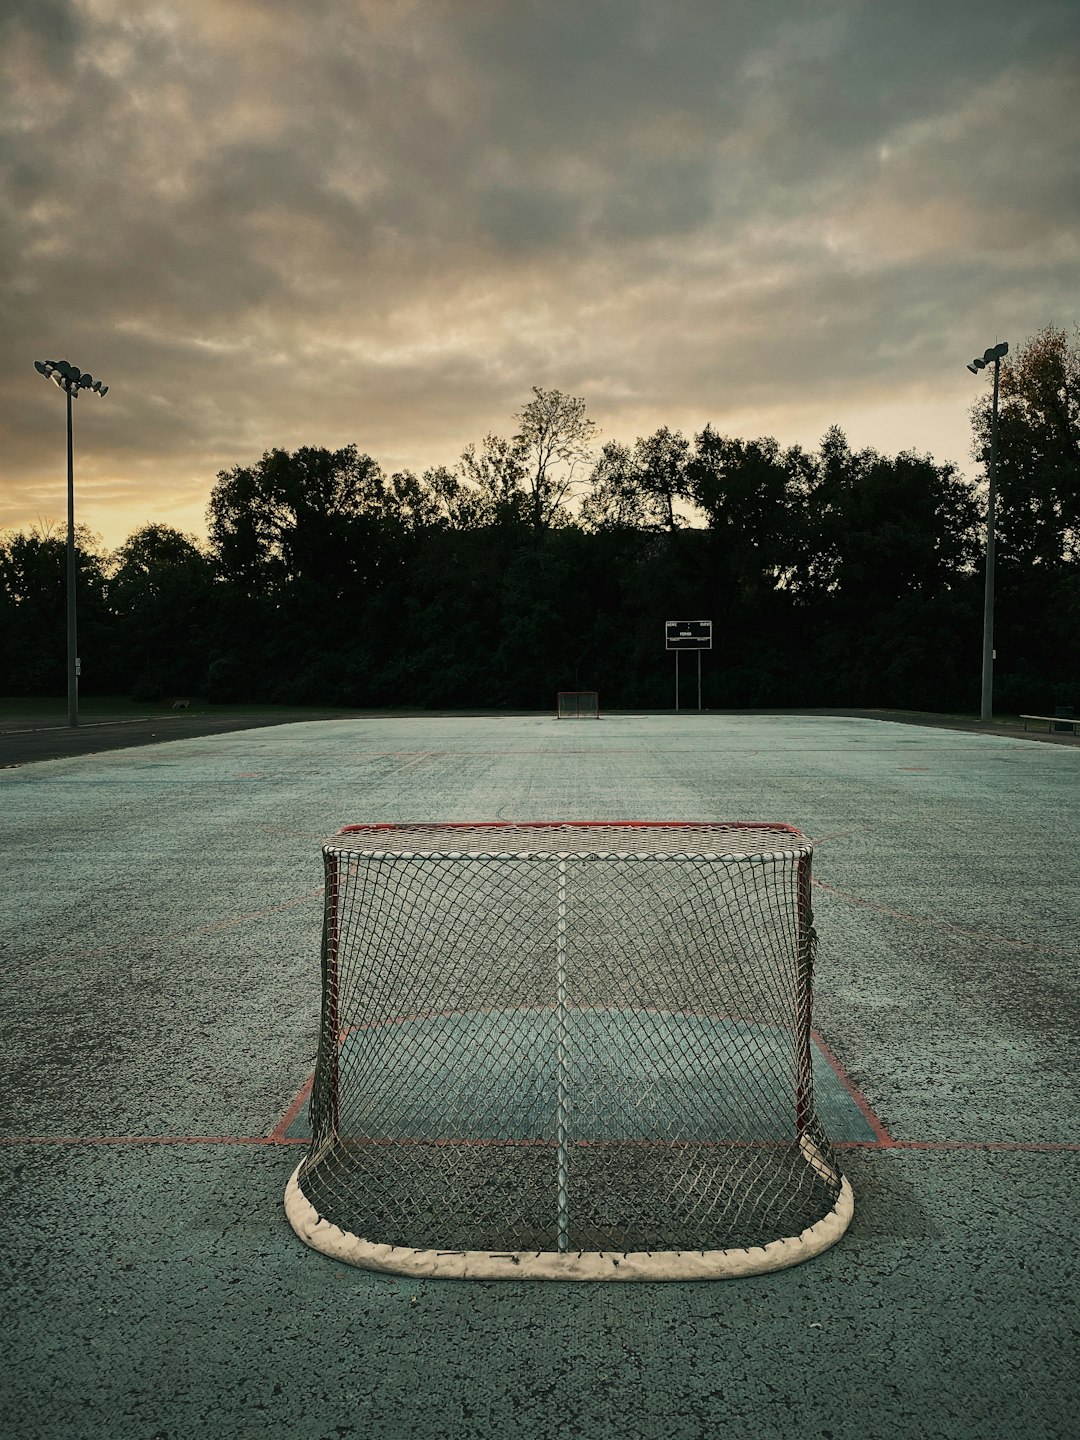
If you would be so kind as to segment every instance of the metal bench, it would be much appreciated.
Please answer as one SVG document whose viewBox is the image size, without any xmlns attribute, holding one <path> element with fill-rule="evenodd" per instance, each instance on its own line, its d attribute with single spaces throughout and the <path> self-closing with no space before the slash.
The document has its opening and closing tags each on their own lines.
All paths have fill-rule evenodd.
<svg viewBox="0 0 1080 1440">
<path fill-rule="evenodd" d="M 1060 715 L 1051 717 L 1043 715 L 1029 715 L 1021 714 L 1020 718 L 1024 721 L 1024 730 L 1029 729 L 1028 722 L 1033 721 L 1046 722 L 1048 730 L 1054 730 L 1060 727 L 1069 726 L 1073 734 L 1077 735 L 1077 726 L 1080 722 L 1080 718 L 1074 718 Z"/>
</svg>

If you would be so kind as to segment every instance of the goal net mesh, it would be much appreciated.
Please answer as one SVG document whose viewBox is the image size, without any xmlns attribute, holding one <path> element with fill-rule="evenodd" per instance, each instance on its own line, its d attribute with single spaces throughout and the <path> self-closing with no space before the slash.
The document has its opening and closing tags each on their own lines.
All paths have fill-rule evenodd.
<svg viewBox="0 0 1080 1440">
<path fill-rule="evenodd" d="M 662 1277 L 665 1255 L 748 1252 L 784 1241 L 782 1265 L 833 1242 L 846 1223 L 843 1181 L 814 1108 L 809 1019 L 815 940 L 810 907 L 811 843 L 785 825 L 584 824 L 350 827 L 324 847 L 326 882 L 321 1033 L 310 1105 L 312 1144 L 290 1183 L 289 1219 L 309 1243 L 357 1263 L 438 1273 L 499 1274 L 536 1256 L 554 1276 L 591 1256 L 614 1279 L 620 1255 Z"/>
<path fill-rule="evenodd" d="M 598 691 L 560 691 L 557 695 L 557 718 L 599 718 L 599 710 Z"/>
</svg>

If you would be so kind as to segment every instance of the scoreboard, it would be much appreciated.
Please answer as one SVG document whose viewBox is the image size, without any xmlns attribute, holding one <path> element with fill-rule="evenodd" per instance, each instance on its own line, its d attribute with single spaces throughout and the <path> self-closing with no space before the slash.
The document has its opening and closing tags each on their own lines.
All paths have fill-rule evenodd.
<svg viewBox="0 0 1080 1440">
<path fill-rule="evenodd" d="M 665 640 L 667 650 L 707 650 L 712 648 L 712 620 L 692 620 L 682 621 L 670 620 L 665 623 Z"/>
</svg>

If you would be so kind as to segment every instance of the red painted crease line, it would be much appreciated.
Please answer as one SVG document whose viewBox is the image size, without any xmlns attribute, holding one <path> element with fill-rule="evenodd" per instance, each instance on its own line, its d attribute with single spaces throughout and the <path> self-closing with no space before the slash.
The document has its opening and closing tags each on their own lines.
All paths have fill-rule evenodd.
<svg viewBox="0 0 1080 1440">
<path fill-rule="evenodd" d="M 204 1145 L 269 1146 L 292 1145 L 309 1145 L 311 1141 L 305 1138 L 295 1139 L 278 1137 L 276 1133 L 269 1136 L 205 1135 L 142 1135 L 92 1136 L 78 1135 L 36 1136 L 30 1135 L 0 1137 L 0 1146 L 35 1145 Z"/>
<path fill-rule="evenodd" d="M 939 929 L 966 939 L 1010 946 L 1037 953 L 1075 959 L 1080 951 L 1042 945 L 1036 942 L 960 926 L 948 920 L 913 914 L 857 896 L 816 878 L 812 882 L 814 887 L 830 894 L 857 908 L 869 910 L 922 928 Z"/>
<path fill-rule="evenodd" d="M 874 1135 L 874 1140 L 830 1142 L 836 1150 L 887 1149 L 918 1151 L 971 1151 L 982 1150 L 1023 1153 L 1080 1152 L 1080 1143 L 1071 1142 L 951 1140 L 934 1141 L 896 1138 L 892 1136 L 819 1032 L 811 1030 L 812 1038 L 848 1095 L 867 1121 Z M 0 1137 L 0 1146 L 33 1145 L 197 1145 L 311 1146 L 309 1137 L 289 1137 L 287 1132 L 309 1098 L 314 1080 L 314 1074 L 307 1079 L 270 1134 L 265 1136 L 207 1135 L 35 1136 L 31 1135 Z M 555 1141 L 470 1139 L 443 1137 L 437 1144 L 467 1146 L 500 1143 L 520 1146 L 553 1145 Z M 355 1142 L 372 1144 L 423 1143 L 415 1140 L 380 1140 L 373 1137 Z M 729 1141 L 721 1143 L 749 1146 L 787 1143 L 780 1141 Z M 634 1143 L 644 1145 L 682 1143 L 642 1140 Z M 582 1146 L 625 1142 L 581 1141 Z"/>
<path fill-rule="evenodd" d="M 854 1083 L 841 1062 L 818 1032 L 812 1029 L 811 1034 L 813 1040 L 848 1095 L 866 1120 L 874 1134 L 876 1145 L 886 1148 L 894 1147 L 898 1142 L 893 1138 L 861 1092 Z M 848 1142 L 865 1144 L 870 1142 Z"/>
<path fill-rule="evenodd" d="M 938 1141 L 896 1140 L 892 1142 L 895 1148 L 907 1150 L 943 1151 L 950 1150 L 989 1150 L 996 1151 L 1046 1153 L 1063 1152 L 1080 1152 L 1080 1143 L 1062 1142 L 1007 1142 L 985 1141 Z"/>
<path fill-rule="evenodd" d="M 313 1073 L 304 1084 L 291 1104 L 286 1110 L 269 1138 L 271 1142 L 295 1143 L 287 1138 L 287 1131 L 299 1114 L 310 1095 L 314 1081 Z"/>
<path fill-rule="evenodd" d="M 353 824 L 344 826 L 337 833 L 341 835 L 402 830 L 435 828 L 443 830 L 506 830 L 584 829 L 589 830 L 622 829 L 694 829 L 706 826 L 725 829 L 757 829 L 774 831 L 806 838 L 793 826 L 777 822 L 731 821 L 711 821 L 697 822 L 653 820 L 647 821 L 614 820 L 600 821 L 564 820 L 560 821 L 499 821 L 447 822 L 433 826 L 404 823 Z"/>
<path fill-rule="evenodd" d="M 30 1135 L 0 1137 L 0 1146 L 96 1145 L 109 1146 L 171 1145 L 223 1145 L 280 1147 L 311 1146 L 308 1137 L 289 1138 L 278 1133 L 279 1128 L 268 1136 L 205 1135 L 37 1136 Z M 1024 1153 L 1080 1153 L 1080 1142 L 1006 1142 L 973 1140 L 953 1141 L 921 1141 L 890 1138 L 887 1142 L 876 1139 L 869 1141 L 832 1141 L 832 1148 L 839 1150 L 876 1149 L 893 1149 L 905 1151 L 994 1151 Z M 487 1140 L 455 1140 L 444 1138 L 434 1144 L 485 1145 L 496 1143 L 515 1145 L 553 1145 L 555 1142 L 522 1140 L 498 1142 Z M 750 1146 L 787 1143 L 788 1142 L 718 1142 L 726 1145 L 739 1144 Z M 371 1144 L 424 1143 L 419 1141 L 384 1141 L 370 1140 Z M 634 1143 L 645 1145 L 686 1143 L 642 1140 Z M 582 1146 L 626 1143 L 581 1141 Z"/>
</svg>

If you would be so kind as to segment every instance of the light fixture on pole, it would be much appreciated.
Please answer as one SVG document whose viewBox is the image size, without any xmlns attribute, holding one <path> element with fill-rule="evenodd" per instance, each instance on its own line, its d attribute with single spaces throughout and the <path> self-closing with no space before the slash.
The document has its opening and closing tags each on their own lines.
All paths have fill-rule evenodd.
<svg viewBox="0 0 1080 1440">
<path fill-rule="evenodd" d="M 974 375 L 993 363 L 994 373 L 990 458 L 988 476 L 988 498 L 985 577 L 984 596 L 981 719 L 988 722 L 992 717 L 993 668 L 994 654 L 993 638 L 994 620 L 996 490 L 996 463 L 1000 361 L 1009 351 L 1008 342 L 999 342 L 966 366 Z"/>
<path fill-rule="evenodd" d="M 88 390 L 103 397 L 110 388 L 65 360 L 55 361 L 35 361 L 36 370 L 57 385 L 67 396 L 67 691 L 68 725 L 78 727 L 78 674 L 76 604 L 76 568 L 74 514 L 72 403 L 80 390 Z"/>
</svg>

